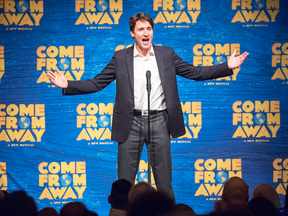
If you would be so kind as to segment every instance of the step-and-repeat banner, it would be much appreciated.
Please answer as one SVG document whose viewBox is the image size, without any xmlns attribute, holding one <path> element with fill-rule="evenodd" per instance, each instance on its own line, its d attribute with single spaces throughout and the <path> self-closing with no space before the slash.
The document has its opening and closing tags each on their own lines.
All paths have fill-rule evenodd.
<svg viewBox="0 0 288 216">
<path fill-rule="evenodd" d="M 89 209 L 97 212 L 101 215 L 107 215 L 110 207 L 107 200 L 112 184 L 117 178 L 117 143 L 110 140 L 112 115 L 116 88 L 115 82 L 99 93 L 74 96 L 62 96 L 61 90 L 53 85 L 45 75 L 48 70 L 56 71 L 57 66 L 69 80 L 83 80 L 91 78 L 100 73 L 116 51 L 133 45 L 134 41 L 129 32 L 128 18 L 140 11 L 149 14 L 155 22 L 153 44 L 171 46 L 182 59 L 196 66 L 215 65 L 226 61 L 236 48 L 237 55 L 247 50 L 250 54 L 242 66 L 234 70 L 234 75 L 220 79 L 198 82 L 177 77 L 179 91 L 185 120 L 186 132 L 185 136 L 171 140 L 173 167 L 173 185 L 177 202 L 188 204 L 199 214 L 207 213 L 213 210 L 215 200 L 221 199 L 223 185 L 229 177 L 238 176 L 244 179 L 250 187 L 250 194 L 259 183 L 267 183 L 277 190 L 283 204 L 288 178 L 288 103 L 286 94 L 288 89 L 288 27 L 287 22 L 288 4 L 287 0 L 149 0 L 145 1 L 129 0 L 24 0 L 0 0 L 0 188 L 9 192 L 22 189 L 35 199 L 39 209 L 50 206 L 59 210 L 65 203 L 76 200 L 84 203 Z M 144 150 L 135 182 L 147 181 L 147 151 Z"/>
</svg>

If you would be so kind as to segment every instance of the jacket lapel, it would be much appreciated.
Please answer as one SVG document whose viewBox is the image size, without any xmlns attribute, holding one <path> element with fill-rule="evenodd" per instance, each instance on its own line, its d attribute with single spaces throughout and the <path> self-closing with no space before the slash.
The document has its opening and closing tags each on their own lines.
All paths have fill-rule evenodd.
<svg viewBox="0 0 288 216">
<path fill-rule="evenodd" d="M 164 93 L 165 91 L 166 86 L 165 84 L 165 80 L 164 67 L 163 54 L 161 52 L 161 48 L 158 46 L 153 45 L 153 47 L 154 51 L 157 64 L 158 68 L 161 81 L 163 89 Z"/>
<path fill-rule="evenodd" d="M 133 54 L 134 46 L 133 46 L 129 48 L 128 47 L 126 54 L 126 64 L 127 66 L 129 79 L 132 92 L 133 95 L 134 93 L 134 71 L 133 73 L 134 69 L 133 70 L 134 59 Z"/>
</svg>

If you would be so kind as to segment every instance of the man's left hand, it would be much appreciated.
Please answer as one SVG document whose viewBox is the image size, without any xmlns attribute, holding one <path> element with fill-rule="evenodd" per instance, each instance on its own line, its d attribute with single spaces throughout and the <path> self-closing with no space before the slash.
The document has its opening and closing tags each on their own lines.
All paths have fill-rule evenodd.
<svg viewBox="0 0 288 216">
<path fill-rule="evenodd" d="M 231 69 L 233 69 L 238 67 L 244 62 L 246 58 L 249 54 L 248 52 L 244 52 L 244 53 L 236 57 L 235 56 L 236 52 L 236 48 L 234 52 L 231 56 L 227 63 L 228 63 L 228 67 Z"/>
</svg>

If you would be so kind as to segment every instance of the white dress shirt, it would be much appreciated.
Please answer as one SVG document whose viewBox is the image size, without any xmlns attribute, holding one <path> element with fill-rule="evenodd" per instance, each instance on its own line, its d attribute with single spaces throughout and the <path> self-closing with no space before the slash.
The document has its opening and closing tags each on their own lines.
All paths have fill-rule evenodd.
<svg viewBox="0 0 288 216">
<path fill-rule="evenodd" d="M 139 53 L 136 48 L 136 45 L 134 45 L 134 99 L 135 109 L 140 110 L 148 110 L 148 101 L 147 90 L 146 83 L 147 85 L 146 76 L 146 72 L 147 70 L 151 71 L 151 81 L 150 104 L 150 110 L 162 110 L 166 109 L 166 106 L 164 94 L 161 81 L 157 64 L 153 47 L 151 45 L 151 49 L 147 56 L 147 58 Z"/>
</svg>

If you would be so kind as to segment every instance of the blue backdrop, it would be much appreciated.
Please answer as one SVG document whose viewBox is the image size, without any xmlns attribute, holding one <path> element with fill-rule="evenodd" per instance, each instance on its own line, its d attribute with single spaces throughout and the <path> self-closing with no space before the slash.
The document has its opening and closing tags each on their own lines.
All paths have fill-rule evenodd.
<svg viewBox="0 0 288 216">
<path fill-rule="evenodd" d="M 218 64 L 228 59 L 236 48 L 238 55 L 246 50 L 250 53 L 244 64 L 239 68 L 234 70 L 234 75 L 220 79 L 201 82 L 197 82 L 178 77 L 178 86 L 185 120 L 186 132 L 185 136 L 172 140 L 173 184 L 177 203 L 189 204 L 199 215 L 213 211 L 215 201 L 221 198 L 223 185 L 228 178 L 236 175 L 244 179 L 250 187 L 250 194 L 259 183 L 268 183 L 277 190 L 283 204 L 288 178 L 288 138 L 287 134 L 288 118 L 287 114 L 288 104 L 286 93 L 288 88 L 288 28 L 287 24 L 288 2 L 284 0 L 252 0 L 248 1 L 232 0 L 221 1 L 205 0 L 150 0 L 146 1 L 126 0 L 77 0 L 73 1 L 39 0 L 24 1 L 2 0 L 0 6 L 0 189 L 10 191 L 24 189 L 36 200 L 39 210 L 50 205 L 58 210 L 66 203 L 75 200 L 83 202 L 90 209 L 102 215 L 107 215 L 110 207 L 107 200 L 112 184 L 117 178 L 117 143 L 110 140 L 113 105 L 115 97 L 115 83 L 111 83 L 106 89 L 96 94 L 75 96 L 62 96 L 61 90 L 52 85 L 46 75 L 46 71 L 59 68 L 69 80 L 85 80 L 98 74 L 110 60 L 116 50 L 122 49 L 133 44 L 134 40 L 130 35 L 128 21 L 130 17 L 140 11 L 149 14 L 155 22 L 153 43 L 172 47 L 178 55 L 186 61 L 197 66 Z M 147 154 L 144 150 L 135 182 L 147 180 Z"/>
</svg>

